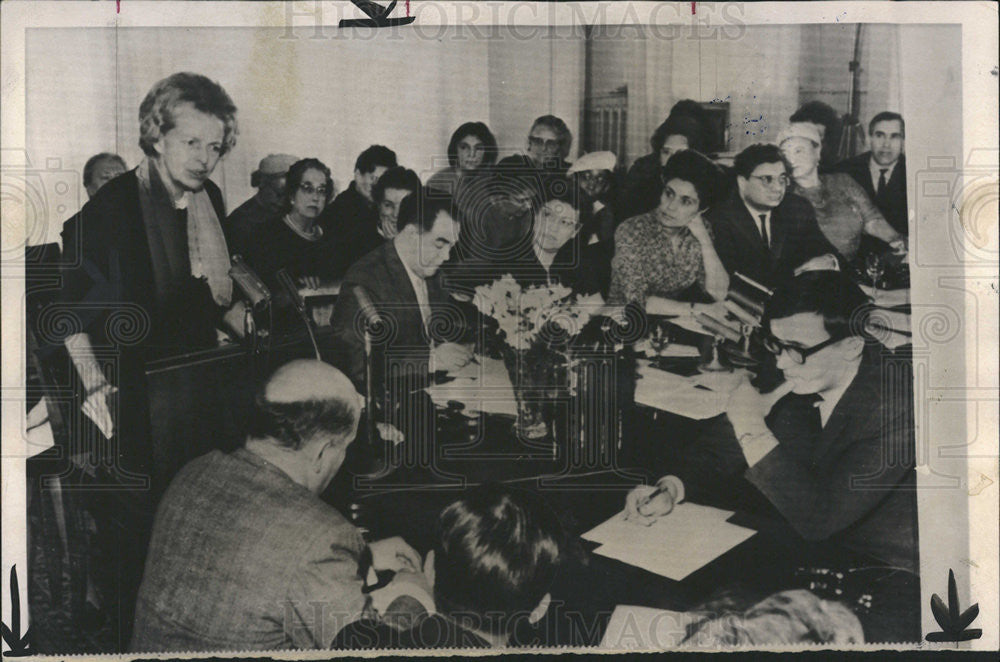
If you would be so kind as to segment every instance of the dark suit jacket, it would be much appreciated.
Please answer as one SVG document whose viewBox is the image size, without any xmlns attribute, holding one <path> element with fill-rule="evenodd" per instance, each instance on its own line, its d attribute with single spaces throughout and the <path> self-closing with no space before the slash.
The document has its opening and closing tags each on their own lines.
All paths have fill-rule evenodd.
<svg viewBox="0 0 1000 662">
<path fill-rule="evenodd" d="M 373 249 L 381 245 L 384 240 L 378 233 L 378 212 L 374 203 L 368 200 L 357 191 L 356 184 L 352 181 L 349 186 L 334 199 L 324 210 L 317 221 L 338 248 L 332 259 L 331 270 L 335 278 L 341 277 L 352 264 Z"/>
<path fill-rule="evenodd" d="M 866 192 L 893 228 L 903 235 L 908 235 L 908 210 L 906 186 L 906 171 L 905 154 L 901 156 L 888 181 L 882 196 L 878 197 L 871 177 L 870 164 L 871 152 L 869 151 L 838 163 L 832 171 L 849 174 Z"/>
<path fill-rule="evenodd" d="M 190 462 L 176 475 L 158 509 L 136 610 L 135 626 L 130 649 L 136 652 L 264 650 L 290 648 L 327 648 L 344 625 L 370 614 L 366 597 L 362 593 L 366 546 L 359 531 L 336 510 L 255 454 L 242 448 L 228 455 L 215 450 Z"/>
<path fill-rule="evenodd" d="M 402 372 L 426 373 L 431 338 L 425 328 L 413 287 L 393 241 L 387 241 L 357 261 L 346 273 L 331 319 L 334 345 L 330 353 L 333 362 L 350 377 L 359 390 L 363 388 L 365 372 L 363 322 L 359 304 L 353 289 L 359 285 L 365 289 L 378 313 L 385 322 L 384 328 L 373 332 L 373 355 L 375 384 L 382 384 L 388 361 L 406 364 Z M 462 314 L 451 301 L 442 284 L 442 273 L 426 280 L 432 316 L 427 325 L 431 330 L 441 332 L 435 341 L 458 340 L 455 334 L 463 331 Z"/>
<path fill-rule="evenodd" d="M 764 244 L 755 221 L 738 193 L 734 193 L 725 201 L 706 212 L 706 219 L 711 223 L 716 250 L 729 275 L 738 272 L 769 287 L 791 278 L 795 268 L 811 258 L 829 253 L 841 259 L 837 251 L 824 236 L 817 223 L 814 210 L 809 202 L 799 196 L 789 193 L 771 213 L 770 249 Z"/>
<path fill-rule="evenodd" d="M 675 472 L 683 481 L 689 496 L 698 499 L 720 495 L 740 499 L 737 478 L 745 469 L 745 478 L 806 540 L 829 540 L 917 572 L 917 515 L 915 493 L 914 415 L 912 405 L 912 375 L 909 369 L 885 372 L 877 349 L 867 349 L 856 376 L 820 431 L 805 429 L 802 399 L 790 394 L 776 404 L 766 421 L 780 444 L 749 470 L 727 418 L 713 419 Z M 897 377 L 890 382 L 883 377 L 883 373 Z"/>
</svg>

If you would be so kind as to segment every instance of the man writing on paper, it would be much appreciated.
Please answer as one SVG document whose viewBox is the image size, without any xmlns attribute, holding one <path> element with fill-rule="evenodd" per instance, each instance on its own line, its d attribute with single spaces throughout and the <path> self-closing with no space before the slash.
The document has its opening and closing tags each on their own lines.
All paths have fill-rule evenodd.
<svg viewBox="0 0 1000 662">
<path fill-rule="evenodd" d="M 396 572 L 394 579 L 407 587 L 394 591 L 432 606 L 428 585 L 420 573 L 421 556 L 399 536 L 366 544 L 359 530 L 319 497 L 340 468 L 358 427 L 361 399 L 344 373 L 318 360 L 295 360 L 277 369 L 257 395 L 245 445 L 230 454 L 215 450 L 192 461 L 176 476 L 159 506 L 137 605 L 131 651 L 142 653 L 169 651 L 233 651 L 328 647 L 342 627 L 359 619 L 406 618 L 394 601 L 380 614 L 377 591 L 367 596 L 362 590 L 367 569 Z"/>
<path fill-rule="evenodd" d="M 333 350 L 336 362 L 360 389 L 365 379 L 364 317 L 371 314 L 358 296 L 359 291 L 369 298 L 383 328 L 372 330 L 375 386 L 383 386 L 388 354 L 404 362 L 394 368 L 419 377 L 421 372 L 461 367 L 471 360 L 471 348 L 452 342 L 435 344 L 431 332 L 444 324 L 446 332 L 462 330 L 449 323 L 455 319 L 449 313 L 450 300 L 443 287 L 439 270 L 458 238 L 460 227 L 454 216 L 450 199 L 426 197 L 419 191 L 404 198 L 400 205 L 397 235 L 366 255 L 347 271 L 331 320 L 336 344 Z M 441 317 L 430 324 L 435 313 Z"/>
<path fill-rule="evenodd" d="M 775 356 L 786 381 L 771 394 L 762 395 L 744 379 L 730 396 L 726 416 L 689 448 L 673 476 L 663 477 L 656 487 L 638 487 L 627 496 L 626 516 L 644 522 L 667 513 L 686 496 L 717 495 L 732 487 L 740 473 L 754 490 L 767 499 L 805 540 L 829 540 L 912 571 L 917 571 L 917 549 L 912 390 L 909 372 L 884 371 L 878 343 L 867 343 L 863 332 L 868 299 L 839 271 L 806 272 L 775 292 L 765 311 L 766 346 Z M 892 383 L 886 382 L 883 373 L 897 376 Z"/>
</svg>

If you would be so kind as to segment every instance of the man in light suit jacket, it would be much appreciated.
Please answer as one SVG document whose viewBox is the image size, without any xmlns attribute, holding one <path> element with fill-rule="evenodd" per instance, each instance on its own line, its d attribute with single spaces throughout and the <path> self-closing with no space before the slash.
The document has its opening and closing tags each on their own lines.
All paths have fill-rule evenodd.
<svg viewBox="0 0 1000 662">
<path fill-rule="evenodd" d="M 186 651 L 231 651 L 329 647 L 342 627 L 363 617 L 371 618 L 378 597 L 361 592 L 368 569 L 395 571 L 397 584 L 428 607 L 433 605 L 426 582 L 420 583 L 420 555 L 398 536 L 366 544 L 359 530 L 319 497 L 339 469 L 358 428 L 360 398 L 345 374 L 316 360 L 297 360 L 280 367 L 259 390 L 245 445 L 231 454 L 213 451 L 190 462 L 177 474 L 159 505 L 136 609 L 136 621 L 130 649 L 138 653 Z"/>
<path fill-rule="evenodd" d="M 804 540 L 829 541 L 916 573 L 918 568 L 917 525 L 912 377 L 903 362 L 894 360 L 888 371 L 879 346 L 862 336 L 867 298 L 842 272 L 814 271 L 802 274 L 776 292 L 766 307 L 767 348 L 777 355 L 777 364 L 786 381 L 770 394 L 762 395 L 745 380 L 731 395 L 726 415 L 715 420 L 668 476 L 660 479 L 664 492 L 651 499 L 653 487 L 637 487 L 626 500 L 630 516 L 642 521 L 671 512 L 673 504 L 687 498 L 736 498 L 735 508 L 747 504 L 746 496 L 766 499 Z M 746 490 L 734 487 L 742 473 Z"/>
<path fill-rule="evenodd" d="M 331 351 L 334 363 L 342 368 L 360 390 L 365 381 L 365 353 L 364 330 L 368 323 L 372 340 L 373 379 L 376 390 L 384 386 L 384 376 L 392 363 L 391 372 L 417 376 L 436 369 L 446 369 L 467 363 L 472 353 L 454 341 L 459 340 L 464 332 L 464 317 L 445 291 L 439 269 L 458 239 L 460 227 L 453 214 L 451 200 L 436 193 L 431 196 L 419 191 L 402 200 L 398 220 L 399 234 L 357 261 L 346 273 L 331 319 L 334 346 Z M 432 348 L 435 362 L 430 366 Z"/>
<path fill-rule="evenodd" d="M 908 211 L 906 185 L 906 167 L 904 150 L 905 140 L 905 122 L 900 114 L 886 111 L 876 115 L 869 124 L 870 151 L 843 161 L 835 167 L 833 171 L 847 173 L 862 186 L 887 220 L 900 234 L 908 235 Z"/>
<path fill-rule="evenodd" d="M 812 207 L 808 201 L 786 191 L 790 182 L 786 164 L 777 145 L 755 144 L 742 151 L 734 160 L 737 188 L 727 200 L 709 210 L 705 215 L 712 227 L 716 251 L 730 275 L 738 272 L 768 287 L 772 287 L 791 278 L 796 269 L 808 262 L 818 268 L 822 262 L 829 269 L 842 259 L 820 230 Z"/>
</svg>

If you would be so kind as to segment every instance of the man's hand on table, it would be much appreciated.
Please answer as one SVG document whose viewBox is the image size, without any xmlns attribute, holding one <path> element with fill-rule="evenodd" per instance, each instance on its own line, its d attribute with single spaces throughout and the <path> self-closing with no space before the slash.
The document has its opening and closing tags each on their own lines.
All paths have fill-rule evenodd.
<svg viewBox="0 0 1000 662">
<path fill-rule="evenodd" d="M 377 571 L 392 571 L 397 572 L 402 571 L 421 572 L 421 558 L 418 552 L 407 543 L 399 535 L 388 538 L 372 542 L 368 545 L 372 555 L 372 567 Z"/>
<path fill-rule="evenodd" d="M 683 499 L 683 483 L 676 476 L 664 476 L 653 486 L 642 485 L 633 489 L 626 497 L 625 519 L 631 522 L 648 526 L 654 523 L 658 518 L 668 514 L 674 509 L 675 504 Z"/>
<path fill-rule="evenodd" d="M 823 255 L 815 257 L 805 262 L 794 270 L 793 275 L 796 276 L 809 271 L 839 271 L 839 263 L 834 255 L 828 253 Z"/>
<path fill-rule="evenodd" d="M 469 363 L 473 360 L 473 351 L 471 346 L 455 343 L 448 342 L 435 346 L 432 351 L 432 363 L 433 371 L 443 371 L 448 372 L 460 369 Z"/>
</svg>

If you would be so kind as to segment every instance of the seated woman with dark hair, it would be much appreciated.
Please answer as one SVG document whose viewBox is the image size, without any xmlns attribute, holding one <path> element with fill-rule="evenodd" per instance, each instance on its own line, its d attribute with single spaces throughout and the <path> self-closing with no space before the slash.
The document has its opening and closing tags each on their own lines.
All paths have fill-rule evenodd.
<svg viewBox="0 0 1000 662">
<path fill-rule="evenodd" d="M 426 187 L 456 196 L 463 178 L 481 168 L 491 166 L 496 162 L 497 152 L 497 144 L 496 139 L 485 123 L 479 122 L 465 122 L 452 135 L 447 150 L 449 166 L 435 173 L 426 183 Z"/>
<path fill-rule="evenodd" d="M 720 185 L 721 173 L 713 163 L 697 152 L 686 150 L 672 156 L 660 174 L 664 186 L 657 209 L 626 220 L 616 231 L 609 300 L 613 304 L 638 304 L 653 314 L 680 314 L 711 311 L 722 316 L 720 304 L 708 305 L 708 301 L 722 301 L 728 291 L 729 277 L 713 245 L 710 227 L 701 217 L 715 201 Z"/>
<path fill-rule="evenodd" d="M 337 240 L 329 233 L 325 233 L 317 221 L 322 211 L 333 197 L 334 189 L 329 168 L 316 158 L 307 158 L 294 163 L 288 171 L 281 215 L 270 218 L 247 248 L 246 260 L 271 290 L 276 317 L 274 323 L 276 328 L 283 328 L 292 318 L 288 293 L 280 286 L 276 275 L 284 269 L 298 287 L 315 288 L 333 279 L 339 261 Z"/>
<path fill-rule="evenodd" d="M 626 179 L 622 199 L 625 206 L 622 210 L 626 218 L 647 212 L 655 208 L 659 202 L 663 186 L 660 177 L 660 169 L 665 166 L 672 155 L 680 151 L 689 149 L 704 153 L 707 136 L 706 116 L 698 103 L 690 100 L 680 100 L 672 109 L 667 119 L 657 127 L 650 139 L 651 153 L 637 159 L 629 170 Z"/>
<path fill-rule="evenodd" d="M 308 157 L 293 164 L 288 171 L 281 214 L 268 220 L 258 238 L 249 248 L 246 259 L 270 288 L 276 285 L 276 273 L 284 268 L 300 286 L 317 287 L 320 281 L 330 277 L 328 272 L 332 265 L 334 249 L 333 238 L 327 235 L 316 221 L 333 196 L 334 188 L 329 168 L 317 159 Z"/>
<path fill-rule="evenodd" d="M 494 483 L 471 488 L 464 496 L 444 509 L 439 518 L 432 548 L 424 561 L 424 574 L 432 587 L 437 613 L 420 616 L 409 630 L 393 630 L 389 625 L 368 620 L 351 624 L 341 631 L 334 643 L 335 648 L 499 648 L 531 644 L 516 639 L 519 627 L 536 624 L 547 612 L 551 598 L 549 593 L 559 566 L 563 532 L 557 517 L 537 496 Z"/>
</svg>

